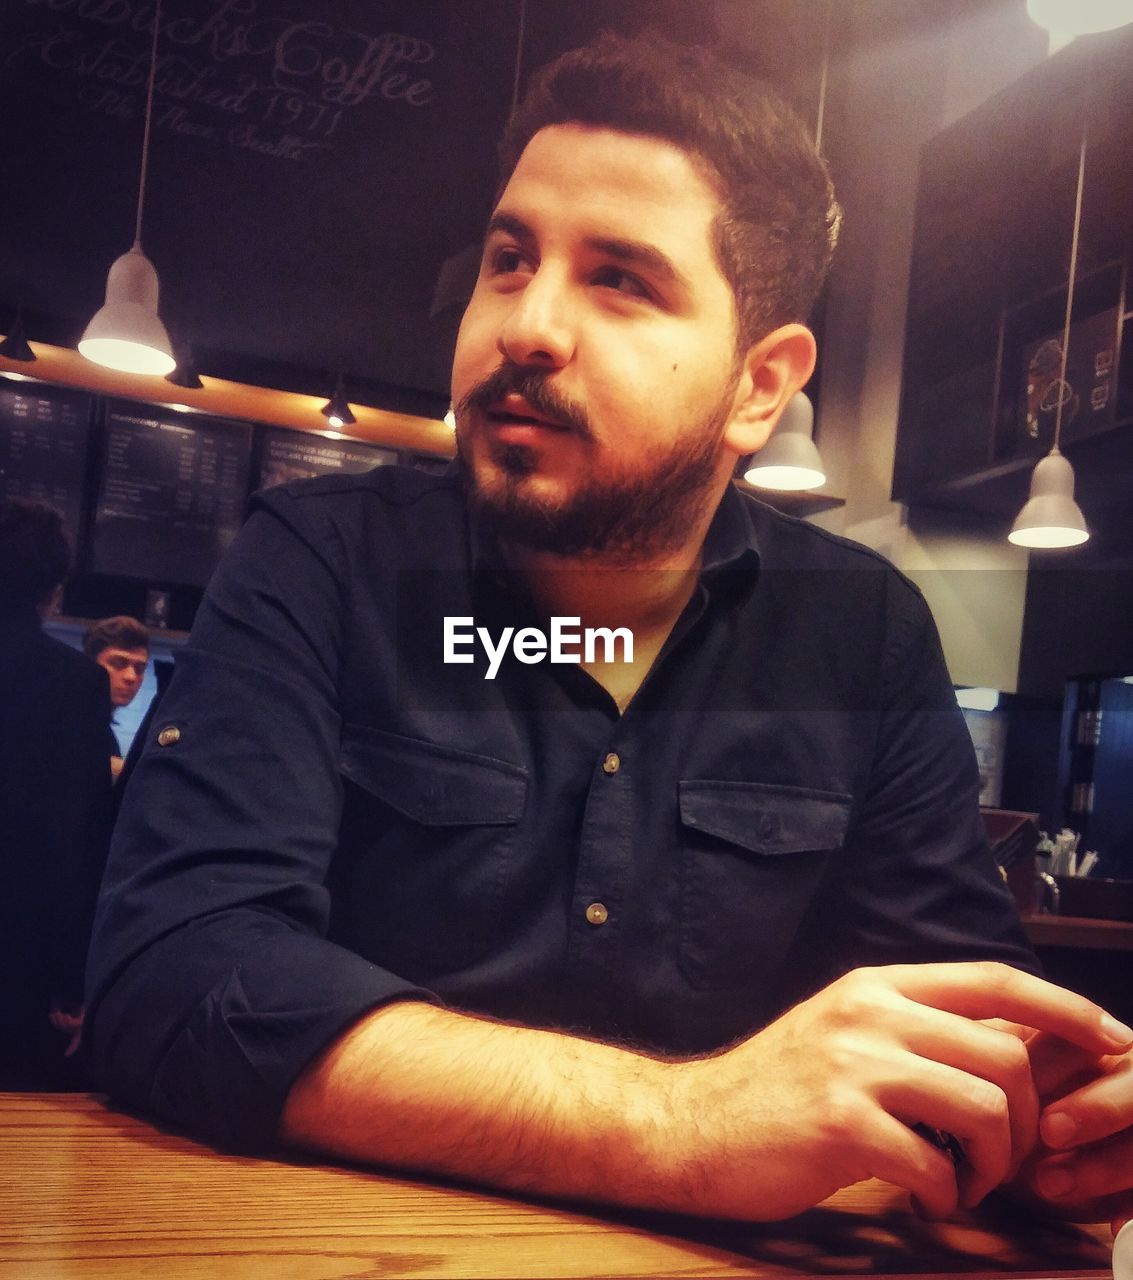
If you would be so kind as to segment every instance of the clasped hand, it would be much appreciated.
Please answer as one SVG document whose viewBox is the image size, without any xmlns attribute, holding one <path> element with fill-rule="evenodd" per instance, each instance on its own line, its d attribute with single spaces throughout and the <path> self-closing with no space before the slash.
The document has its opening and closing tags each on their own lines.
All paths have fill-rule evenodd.
<svg viewBox="0 0 1133 1280">
<path fill-rule="evenodd" d="M 959 1206 L 974 1207 L 994 1188 L 1013 1183 L 1019 1194 L 1065 1216 L 1119 1223 L 1133 1211 L 1133 1033 L 1084 998 L 995 962 L 897 966 L 853 971 L 794 1008 L 752 1038 L 714 1057 L 680 1065 L 674 1103 L 690 1130 L 686 1170 L 697 1180 L 696 1198 L 705 1212 L 769 1220 L 797 1213 L 845 1186 L 875 1176 L 907 1189 L 926 1216 L 947 1216 Z M 964 1150 L 960 1161 L 913 1129 L 916 1125 L 953 1134 Z"/>
</svg>

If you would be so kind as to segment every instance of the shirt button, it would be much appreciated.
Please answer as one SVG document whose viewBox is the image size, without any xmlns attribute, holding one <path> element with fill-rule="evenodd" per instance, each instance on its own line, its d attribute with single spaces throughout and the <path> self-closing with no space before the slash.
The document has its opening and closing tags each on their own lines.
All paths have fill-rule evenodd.
<svg viewBox="0 0 1133 1280">
<path fill-rule="evenodd" d="M 602 765 L 603 771 L 608 775 L 614 774 L 619 770 L 621 762 L 618 754 L 611 752 L 606 755 Z"/>
<path fill-rule="evenodd" d="M 157 737 L 158 744 L 163 747 L 174 745 L 181 739 L 181 732 L 179 728 L 175 726 L 168 726 L 160 731 Z"/>
<path fill-rule="evenodd" d="M 599 926 L 605 923 L 608 918 L 608 911 L 605 905 L 600 902 L 594 902 L 589 905 L 586 910 L 586 918 L 591 925 Z"/>
</svg>

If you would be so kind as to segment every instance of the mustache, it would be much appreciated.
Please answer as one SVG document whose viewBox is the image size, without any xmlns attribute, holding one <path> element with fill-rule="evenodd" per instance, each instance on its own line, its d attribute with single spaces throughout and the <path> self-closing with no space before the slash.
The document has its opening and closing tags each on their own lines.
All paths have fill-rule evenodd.
<svg viewBox="0 0 1133 1280">
<path fill-rule="evenodd" d="M 562 394 L 550 381 L 550 374 L 540 369 L 525 369 L 509 363 L 502 365 L 468 392 L 457 405 L 455 411 L 458 417 L 473 408 L 485 410 L 511 393 L 520 396 L 538 413 L 577 434 L 585 441 L 592 441 L 593 434 L 586 410 L 580 403 Z"/>
</svg>

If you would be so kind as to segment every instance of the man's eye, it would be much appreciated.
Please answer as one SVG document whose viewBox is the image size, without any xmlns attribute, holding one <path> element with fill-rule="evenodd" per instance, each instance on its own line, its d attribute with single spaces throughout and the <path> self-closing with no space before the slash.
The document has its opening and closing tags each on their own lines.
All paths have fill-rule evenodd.
<svg viewBox="0 0 1133 1280">
<path fill-rule="evenodd" d="M 511 274 L 523 270 L 525 265 L 524 258 L 520 251 L 511 247 L 501 246 L 490 252 L 488 262 L 492 274 L 497 275 Z"/>
<path fill-rule="evenodd" d="M 624 295 L 644 299 L 652 298 L 651 292 L 639 278 L 617 267 L 607 266 L 598 270 L 593 277 L 594 283 L 602 287 L 612 289 Z"/>
</svg>

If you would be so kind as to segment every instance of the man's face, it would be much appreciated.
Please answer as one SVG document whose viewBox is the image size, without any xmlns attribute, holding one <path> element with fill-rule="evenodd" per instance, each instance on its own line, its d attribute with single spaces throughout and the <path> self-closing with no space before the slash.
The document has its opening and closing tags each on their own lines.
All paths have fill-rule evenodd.
<svg viewBox="0 0 1133 1280">
<path fill-rule="evenodd" d="M 103 649 L 94 660 L 109 673 L 112 704 L 117 708 L 126 706 L 133 700 L 143 681 L 148 661 L 148 651 L 143 648 L 121 648 L 112 646 Z"/>
<path fill-rule="evenodd" d="M 685 152 L 663 140 L 576 125 L 557 125 L 540 131 L 526 147 L 492 217 L 477 285 L 460 328 L 452 376 L 459 444 L 478 504 L 514 540 L 561 552 L 612 551 L 627 561 L 679 547 L 692 521 L 721 490 L 735 459 L 720 443 L 738 400 L 737 330 L 732 292 L 716 261 L 711 234 L 720 200 Z"/>
</svg>

